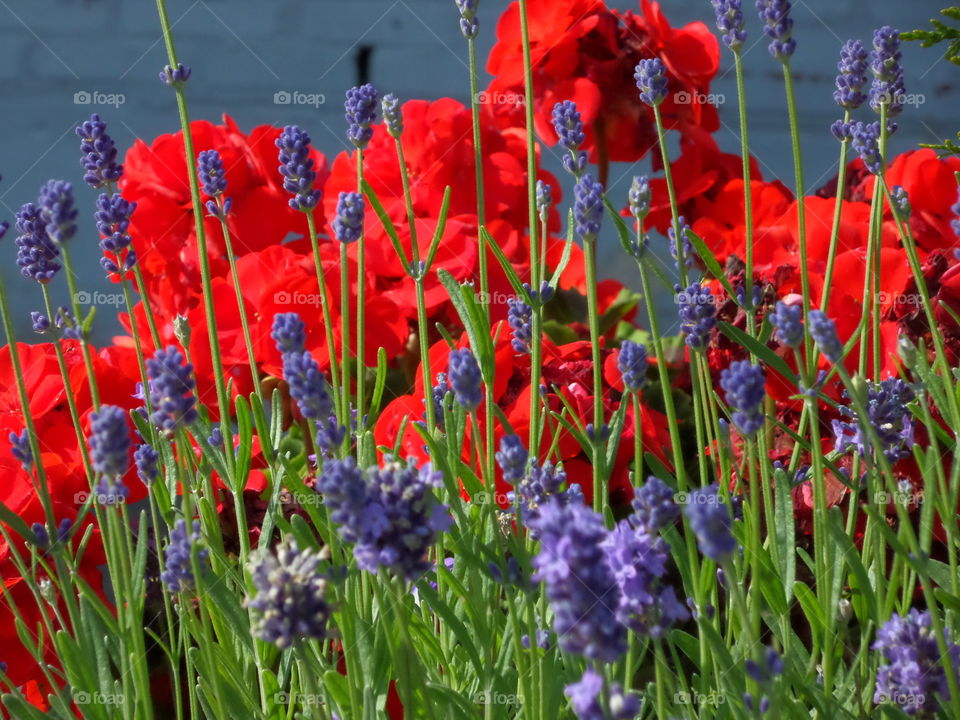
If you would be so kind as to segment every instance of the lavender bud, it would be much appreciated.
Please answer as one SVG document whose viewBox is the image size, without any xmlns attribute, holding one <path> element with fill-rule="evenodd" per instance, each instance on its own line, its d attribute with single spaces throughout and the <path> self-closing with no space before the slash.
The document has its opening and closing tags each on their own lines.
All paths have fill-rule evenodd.
<svg viewBox="0 0 960 720">
<path fill-rule="evenodd" d="M 340 192 L 337 207 L 337 214 L 332 224 L 336 239 L 343 244 L 348 244 L 356 241 L 363 235 L 365 206 L 363 197 L 360 193 L 352 192 Z"/>
<path fill-rule="evenodd" d="M 402 112 L 398 98 L 393 94 L 386 94 L 381 101 L 381 109 L 385 125 L 390 135 L 395 138 L 399 138 L 403 131 L 403 123 Z"/>
<path fill-rule="evenodd" d="M 732 521 L 729 510 L 720 497 L 718 487 L 716 483 L 701 489 L 690 492 L 687 496 L 683 510 L 696 537 L 701 551 L 704 555 L 721 564 L 736 551 L 737 543 L 731 531 Z"/>
<path fill-rule="evenodd" d="M 735 53 L 740 51 L 745 41 L 747 34 L 744 28 L 744 19 L 741 6 L 741 0 L 711 0 L 715 11 L 717 28 L 721 33 L 724 44 Z"/>
<path fill-rule="evenodd" d="M 667 88 L 666 70 L 662 61 L 658 58 L 641 59 L 635 69 L 634 77 L 639 91 L 641 101 L 652 107 L 658 106 L 666 98 Z"/>
<path fill-rule="evenodd" d="M 637 392 L 646 384 L 646 377 L 648 366 L 646 348 L 641 344 L 626 340 L 622 343 L 618 358 L 617 365 L 626 388 L 630 391 Z"/>
<path fill-rule="evenodd" d="M 867 81 L 867 52 L 860 40 L 848 40 L 840 49 L 840 59 L 837 66 L 838 72 L 834 94 L 835 102 L 842 108 L 849 110 L 854 110 L 862 106 L 867 99 L 864 89 Z"/>
<path fill-rule="evenodd" d="M 326 637 L 332 609 L 326 599 L 327 581 L 319 569 L 324 556 L 316 550 L 301 550 L 295 541 L 287 539 L 277 547 L 275 553 L 269 552 L 263 553 L 251 562 L 251 580 L 257 592 L 245 602 L 253 615 L 251 629 L 254 636 L 281 649 L 288 647 L 300 639 L 322 639 Z"/>
<path fill-rule="evenodd" d="M 520 437 L 509 433 L 501 438 L 499 449 L 495 456 L 496 460 L 502 471 L 504 481 L 515 486 L 526 474 L 529 457 L 529 454 Z"/>
<path fill-rule="evenodd" d="M 373 85 L 369 83 L 361 86 L 354 87 L 347 91 L 345 103 L 345 119 L 348 127 L 347 134 L 348 138 L 357 148 L 362 149 L 366 147 L 373 135 L 372 124 L 375 120 L 378 101 L 378 94 Z"/>
<path fill-rule="evenodd" d="M 537 180 L 536 189 L 536 205 L 539 217 L 542 223 L 547 222 L 550 207 L 552 203 L 551 186 L 541 180 Z"/>
<path fill-rule="evenodd" d="M 576 233 L 586 242 L 595 240 L 600 231 L 603 212 L 603 185 L 589 174 L 584 174 L 575 186 L 574 195 L 574 217 Z"/>
<path fill-rule="evenodd" d="M 526 354 L 531 353 L 533 311 L 530 305 L 518 299 L 512 297 L 507 299 L 509 307 L 508 314 L 508 322 L 513 332 L 511 344 L 516 352 Z"/>
<path fill-rule="evenodd" d="M 791 38 L 793 22 L 789 15 L 791 8 L 790 0 L 755 0 L 760 19 L 765 25 L 764 32 L 772 39 L 768 47 L 770 54 L 783 63 L 788 62 L 796 48 L 796 41 Z"/>
<path fill-rule="evenodd" d="M 175 68 L 168 64 L 159 73 L 159 78 L 161 82 L 169 86 L 176 87 L 182 87 L 187 81 L 191 74 L 191 68 L 179 62 Z"/>
<path fill-rule="evenodd" d="M 125 474 L 129 467 L 130 434 L 125 411 L 117 406 L 103 405 L 100 410 L 90 415 L 90 434 L 88 438 L 93 468 L 99 473 L 112 477 L 119 477 Z"/>
<path fill-rule="evenodd" d="M 463 36 L 467 39 L 472 39 L 477 37 L 479 26 L 476 16 L 479 0 L 454 0 L 461 15 L 460 25 Z"/>
<path fill-rule="evenodd" d="M 55 180 L 50 180 L 41 188 L 38 203 L 41 221 L 45 224 L 46 235 L 57 244 L 63 244 L 72 239 L 76 232 L 76 220 L 78 212 L 74 205 L 73 189 L 71 184 L 63 181 Z"/>
<path fill-rule="evenodd" d="M 170 534 L 169 541 L 165 551 L 165 570 L 161 574 L 161 579 L 170 594 L 174 594 L 191 589 L 195 586 L 195 580 L 192 564 L 192 555 L 195 547 L 201 540 L 199 521 L 193 521 L 192 530 L 188 535 L 186 521 L 179 518 Z M 204 560 L 209 552 L 205 549 L 199 549 L 197 553 L 197 560 Z"/>
<path fill-rule="evenodd" d="M 896 185 L 891 190 L 891 203 L 897 215 L 904 221 L 909 220 L 912 210 L 908 194 L 906 190 L 900 185 Z"/>
<path fill-rule="evenodd" d="M 778 300 L 774 312 L 769 315 L 771 323 L 776 329 L 776 336 L 778 341 L 787 347 L 798 348 L 803 341 L 803 308 L 799 305 L 788 305 Z"/>
<path fill-rule="evenodd" d="M 156 427 L 170 437 L 181 427 L 190 425 L 197 419 L 196 400 L 194 395 L 195 383 L 192 364 L 184 363 L 184 357 L 174 345 L 166 348 L 157 350 L 153 357 L 146 360 L 151 406 L 153 410 L 151 418 Z"/>
<path fill-rule="evenodd" d="M 106 132 L 107 124 L 101 120 L 98 114 L 94 113 L 89 120 L 76 127 L 75 131 L 81 140 L 80 147 L 82 155 L 81 164 L 85 170 L 84 181 L 94 189 L 98 189 L 116 182 L 121 178 L 123 171 L 122 166 L 116 162 L 118 152 L 111 137 Z"/>
<path fill-rule="evenodd" d="M 21 464 L 24 470 L 29 473 L 32 469 L 34 462 L 28 429 L 24 428 L 19 435 L 14 432 L 10 432 L 8 438 L 11 445 L 11 453 Z"/>
<path fill-rule="evenodd" d="M 470 348 L 463 348 L 450 351 L 448 365 L 448 380 L 456 402 L 470 412 L 474 411 L 480 404 L 482 400 L 482 391 L 481 387 L 482 379 L 480 368 Z"/>
<path fill-rule="evenodd" d="M 878 122 L 869 123 L 857 122 L 851 125 L 850 132 L 852 136 L 852 147 L 858 152 L 868 171 L 874 174 L 879 174 L 883 167 L 883 160 L 879 150 L 880 127 Z"/>
<path fill-rule="evenodd" d="M 630 211 L 634 218 L 642 224 L 643 221 L 650 212 L 651 192 L 649 184 L 649 178 L 646 176 L 634 176 L 628 195 L 628 202 Z"/>
<path fill-rule="evenodd" d="M 839 362 L 843 352 L 843 347 L 838 337 L 835 324 L 826 314 L 819 310 L 811 310 L 808 315 L 808 331 L 824 356 L 833 363 Z"/>
<path fill-rule="evenodd" d="M 898 30 L 889 26 L 883 26 L 875 31 L 873 37 L 873 50 L 871 54 L 871 69 L 874 77 L 870 92 L 870 106 L 878 114 L 882 106 L 886 106 L 887 117 L 893 117 L 901 113 L 905 102 L 904 74 L 900 49 L 900 34 Z"/>
<path fill-rule="evenodd" d="M 128 232 L 130 219 L 137 206 L 137 202 L 127 202 L 118 192 L 110 196 L 103 193 L 98 196 L 94 221 L 101 236 L 100 247 L 107 255 L 101 259 L 101 264 L 108 273 L 118 274 L 131 269 L 135 265 L 137 256 L 132 247 L 132 239 Z"/>
<path fill-rule="evenodd" d="M 679 285 L 675 286 L 679 308 L 678 312 L 681 323 L 680 328 L 681 332 L 685 337 L 686 344 L 692 348 L 701 348 L 705 346 L 710 332 L 716 324 L 716 314 L 717 310 L 714 297 L 709 287 L 702 286 L 698 283 L 692 283 L 683 291 Z"/>
<path fill-rule="evenodd" d="M 42 284 L 49 283 L 61 268 L 61 264 L 57 260 L 60 254 L 59 248 L 48 235 L 39 208 L 32 203 L 27 203 L 16 213 L 15 228 L 19 234 L 15 241 L 18 253 L 17 262 L 23 276 Z"/>
<path fill-rule="evenodd" d="M 305 348 L 305 326 L 298 313 L 279 313 L 275 315 L 271 336 L 281 354 L 289 352 L 303 352 Z"/>
<path fill-rule="evenodd" d="M 275 143 L 279 150 L 280 173 L 284 178 L 284 189 L 295 196 L 288 201 L 294 210 L 309 210 L 317 206 L 321 192 L 312 188 L 316 178 L 316 172 L 314 168 L 314 161 L 310 156 L 310 136 L 298 127 L 292 125 L 285 128 Z"/>
<path fill-rule="evenodd" d="M 158 476 L 158 464 L 159 456 L 156 450 L 150 444 L 144 443 L 137 447 L 134 453 L 134 460 L 138 476 L 145 486 L 149 487 L 154 482 Z"/>
<path fill-rule="evenodd" d="M 747 361 L 735 361 L 721 372 L 720 384 L 725 393 L 726 401 L 733 411 L 732 420 L 742 435 L 752 435 L 763 427 L 764 421 L 762 406 L 765 396 L 765 375 L 762 368 Z"/>
</svg>

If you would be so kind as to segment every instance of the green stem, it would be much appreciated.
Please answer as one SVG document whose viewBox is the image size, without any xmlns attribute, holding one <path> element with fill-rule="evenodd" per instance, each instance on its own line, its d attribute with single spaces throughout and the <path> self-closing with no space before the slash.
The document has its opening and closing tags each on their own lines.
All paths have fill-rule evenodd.
<svg viewBox="0 0 960 720">
<path fill-rule="evenodd" d="M 583 237 L 584 264 L 586 271 L 588 322 L 590 330 L 593 383 L 593 436 L 590 440 L 592 448 L 593 462 L 593 506 L 595 511 L 603 513 L 609 503 L 609 498 L 603 486 L 605 478 L 604 467 L 604 447 L 602 430 L 604 425 L 603 389 L 602 374 L 603 369 L 600 348 L 600 333 L 596 269 L 596 238 Z"/>
</svg>

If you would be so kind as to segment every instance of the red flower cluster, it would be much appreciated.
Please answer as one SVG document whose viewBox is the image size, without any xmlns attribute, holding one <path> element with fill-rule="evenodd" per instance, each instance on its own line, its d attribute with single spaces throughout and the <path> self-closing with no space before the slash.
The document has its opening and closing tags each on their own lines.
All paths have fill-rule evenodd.
<svg viewBox="0 0 960 720">
<path fill-rule="evenodd" d="M 601 0 L 533 0 L 527 4 L 534 86 L 534 116 L 537 133 L 550 146 L 558 141 L 550 119 L 555 103 L 573 99 L 582 115 L 586 134 L 585 148 L 592 162 L 622 161 L 631 163 L 643 157 L 657 142 L 652 110 L 638 101 L 632 73 L 640 59 L 659 57 L 667 68 L 670 91 L 661 109 L 666 127 L 679 130 L 684 138 L 700 129 L 713 133 L 719 126 L 716 108 L 709 101 L 710 83 L 719 68 L 719 47 L 716 39 L 704 23 L 694 22 L 680 29 L 672 28 L 660 10 L 659 3 L 641 0 L 641 14 L 609 10 Z M 523 127 L 524 95 L 522 48 L 518 4 L 514 1 L 501 17 L 497 27 L 497 43 L 490 54 L 487 70 L 495 76 L 485 95 L 491 110 L 504 127 Z"/>
</svg>

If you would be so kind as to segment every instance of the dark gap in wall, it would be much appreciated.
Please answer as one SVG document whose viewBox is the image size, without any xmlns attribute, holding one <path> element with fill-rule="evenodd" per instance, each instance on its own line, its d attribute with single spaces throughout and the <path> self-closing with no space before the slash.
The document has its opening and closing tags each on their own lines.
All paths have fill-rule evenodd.
<svg viewBox="0 0 960 720">
<path fill-rule="evenodd" d="M 359 46 L 357 50 L 355 62 L 356 62 L 357 78 L 356 84 L 359 86 L 369 82 L 369 75 L 370 63 L 373 51 L 373 46 L 364 44 Z"/>
</svg>

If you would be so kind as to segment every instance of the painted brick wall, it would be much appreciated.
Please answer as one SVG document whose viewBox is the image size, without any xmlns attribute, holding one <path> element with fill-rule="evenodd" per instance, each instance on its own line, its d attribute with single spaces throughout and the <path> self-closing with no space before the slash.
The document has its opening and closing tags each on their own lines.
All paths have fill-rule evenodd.
<svg viewBox="0 0 960 720">
<path fill-rule="evenodd" d="M 298 123 L 309 129 L 317 145 L 330 156 L 343 149 L 341 100 L 344 89 L 356 83 L 364 66 L 368 80 L 405 98 L 451 96 L 467 101 L 465 53 L 453 0 L 167 0 L 181 58 L 197 70 L 189 85 L 192 116 L 214 119 L 227 110 L 244 129 L 260 123 Z M 112 132 L 121 147 L 179 127 L 171 98 L 155 78 L 166 59 L 152 1 L 146 0 L 0 0 L 0 79 L 2 83 L 5 133 L 0 145 L 0 211 L 6 219 L 50 177 L 67 177 L 79 184 L 74 126 L 95 109 L 109 118 Z M 795 0 L 794 13 L 799 48 L 795 62 L 808 185 L 816 188 L 835 174 L 837 146 L 826 130 L 836 115 L 831 96 L 838 46 L 850 36 L 868 40 L 873 27 L 887 23 L 906 29 L 921 26 L 936 12 L 941 0 Z M 925 103 L 909 109 L 891 146 L 894 152 L 945 136 L 957 125 L 960 70 L 940 61 L 935 51 L 905 48 L 908 91 L 925 96 Z M 752 149 L 768 177 L 793 178 L 789 149 L 783 138 L 786 117 L 779 65 L 770 60 L 761 41 L 746 53 Z M 720 145 L 735 151 L 738 145 L 734 82 L 726 56 L 714 90 L 730 101 L 721 107 Z M 92 251 L 78 253 L 81 287 L 91 291 L 106 289 L 97 260 L 93 223 L 85 222 L 76 243 Z M 672 24 L 713 19 L 708 0 L 662 0 Z M 17 312 L 24 316 L 40 302 L 17 278 L 7 243 L 1 269 L 10 284 Z M 506 0 L 483 0 L 479 56 L 484 59 L 493 41 L 493 19 L 508 4 Z M 624 197 L 631 175 L 647 167 L 613 167 L 611 193 Z M 633 284 L 634 278 L 618 273 L 618 245 L 612 241 L 600 259 L 606 272 Z M 281 104 L 295 92 L 324 97 L 324 104 Z M 746 1 L 753 43 L 759 38 L 750 0 Z M 100 338 L 116 329 L 100 322 Z M 636 8 L 636 2 L 611 2 L 619 8 Z M 95 104 L 115 101 L 122 94 L 124 102 L 116 106 Z M 81 198 L 90 203 L 94 197 L 81 189 Z M 57 297 L 67 299 L 57 282 Z"/>
</svg>

